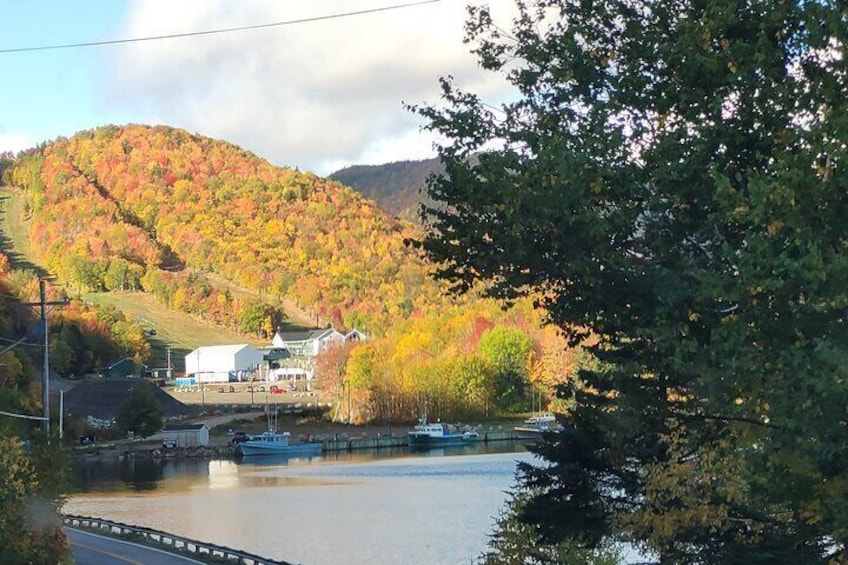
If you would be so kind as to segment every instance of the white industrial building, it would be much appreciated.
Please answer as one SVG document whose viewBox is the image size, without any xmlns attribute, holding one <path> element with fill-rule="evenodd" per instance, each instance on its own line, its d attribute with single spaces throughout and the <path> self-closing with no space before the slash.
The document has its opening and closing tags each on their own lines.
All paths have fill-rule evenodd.
<svg viewBox="0 0 848 565">
<path fill-rule="evenodd" d="M 186 375 L 194 377 L 196 383 L 221 383 L 239 379 L 239 375 L 245 373 L 257 370 L 264 362 L 264 353 L 248 344 L 236 344 L 234 345 L 202 346 L 189 353 L 185 358 Z"/>
</svg>

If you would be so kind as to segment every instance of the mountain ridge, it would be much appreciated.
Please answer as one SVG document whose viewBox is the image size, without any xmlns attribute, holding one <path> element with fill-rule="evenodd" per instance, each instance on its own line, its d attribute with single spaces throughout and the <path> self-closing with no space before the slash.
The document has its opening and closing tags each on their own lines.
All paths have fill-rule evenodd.
<svg viewBox="0 0 848 565">
<path fill-rule="evenodd" d="M 373 165 L 353 165 L 331 173 L 329 177 L 355 189 L 367 198 L 375 200 L 380 207 L 402 218 L 413 221 L 418 221 L 418 208 L 421 203 L 428 202 L 425 191 L 427 180 L 431 175 L 441 174 L 444 170 L 438 158 L 417 160 L 405 160 Z"/>
</svg>

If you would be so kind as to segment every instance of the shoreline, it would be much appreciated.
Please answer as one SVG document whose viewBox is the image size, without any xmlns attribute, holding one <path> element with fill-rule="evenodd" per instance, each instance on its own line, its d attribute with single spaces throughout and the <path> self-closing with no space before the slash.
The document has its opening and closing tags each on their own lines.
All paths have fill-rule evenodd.
<svg viewBox="0 0 848 565">
<path fill-rule="evenodd" d="M 230 443 L 222 444 L 218 442 L 203 446 L 175 447 L 165 448 L 158 444 L 152 445 L 149 441 L 123 445 L 116 443 L 74 448 L 70 458 L 76 462 L 117 461 L 143 459 L 181 460 L 186 459 L 237 459 L 241 457 L 236 453 L 235 446 Z M 321 453 L 329 453 L 350 452 L 363 450 L 398 449 L 409 448 L 409 443 L 406 434 L 389 436 L 378 433 L 372 437 L 338 437 L 302 443 L 318 443 L 322 444 Z M 513 430 L 488 430 L 480 433 L 479 438 L 472 443 L 480 443 L 521 441 Z"/>
</svg>

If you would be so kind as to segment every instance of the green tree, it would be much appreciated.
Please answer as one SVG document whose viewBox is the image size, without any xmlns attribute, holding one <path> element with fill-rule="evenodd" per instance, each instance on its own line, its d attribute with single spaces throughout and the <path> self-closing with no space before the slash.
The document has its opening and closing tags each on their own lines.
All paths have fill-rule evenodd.
<svg viewBox="0 0 848 565">
<path fill-rule="evenodd" d="M 134 385 L 131 393 L 128 399 L 120 408 L 117 420 L 118 427 L 125 432 L 131 431 L 141 437 L 148 437 L 162 428 L 162 410 L 155 397 L 152 385 L 140 381 Z"/>
<path fill-rule="evenodd" d="M 70 373 L 75 358 L 74 351 L 68 343 L 59 337 L 50 343 L 49 361 L 51 369 L 61 375 L 66 376 Z"/>
<path fill-rule="evenodd" d="M 541 443 L 537 450 L 551 465 L 522 467 L 522 482 L 533 493 L 521 513 L 550 543 L 566 540 L 591 549 L 613 538 L 633 541 L 665 563 L 828 563 L 848 560 L 848 427 L 846 423 L 848 348 L 845 314 L 848 303 L 848 171 L 848 78 L 844 5 L 834 2 L 638 1 L 582 2 L 521 0 L 511 32 L 496 24 L 487 8 L 470 8 L 467 34 L 483 67 L 503 75 L 516 90 L 516 98 L 496 111 L 478 97 L 443 79 L 443 105 L 415 108 L 446 141 L 438 150 L 447 173 L 431 180 L 427 193 L 438 204 L 424 210 L 428 234 L 420 244 L 458 291 L 467 291 L 483 279 L 491 296 L 510 299 L 533 292 L 574 345 L 592 336 L 588 349 L 600 362 L 583 370 L 570 421 L 555 443 Z"/>
<path fill-rule="evenodd" d="M 526 393 L 527 377 L 527 361 L 532 348 L 532 340 L 523 332 L 516 328 L 509 328 L 502 326 L 497 326 L 485 332 L 481 337 L 479 345 L 479 351 L 482 357 L 489 362 L 494 369 L 494 394 L 501 407 L 512 410 L 519 409 L 523 406 Z"/>
<path fill-rule="evenodd" d="M 130 271 L 130 263 L 122 258 L 114 258 L 109 261 L 109 265 L 104 275 L 103 280 L 105 286 L 107 290 L 126 290 L 132 287 Z"/>
<path fill-rule="evenodd" d="M 256 301 L 250 301 L 244 307 L 240 316 L 239 325 L 242 332 L 249 333 L 254 333 L 258 335 L 262 332 L 265 327 L 265 322 L 273 313 L 271 308 L 266 304 Z"/>
<path fill-rule="evenodd" d="M 70 563 L 67 541 L 61 527 L 59 512 L 62 502 L 61 493 L 65 484 L 66 466 L 57 442 L 50 444 L 42 440 L 35 440 L 28 454 L 17 437 L 0 437 L 0 501 L 0 563 Z"/>
<path fill-rule="evenodd" d="M 596 549 L 584 549 L 565 542 L 554 544 L 545 543 L 540 537 L 533 526 L 520 520 L 519 517 L 529 497 L 529 493 L 510 493 L 506 509 L 498 519 L 495 531 L 491 536 L 488 545 L 488 549 L 482 557 L 481 565 L 616 565 L 621 563 L 621 553 L 616 547 L 603 547 Z"/>
</svg>

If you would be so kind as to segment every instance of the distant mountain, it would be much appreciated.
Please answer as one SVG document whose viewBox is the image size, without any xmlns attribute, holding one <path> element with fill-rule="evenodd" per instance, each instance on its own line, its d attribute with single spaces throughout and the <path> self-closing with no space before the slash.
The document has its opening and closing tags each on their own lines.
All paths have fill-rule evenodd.
<svg viewBox="0 0 848 565">
<path fill-rule="evenodd" d="M 391 213 L 406 219 L 417 221 L 418 204 L 422 202 L 427 178 L 432 174 L 440 174 L 443 168 L 438 158 L 424 160 L 395 162 L 379 165 L 358 165 L 345 168 L 331 174 L 329 177 L 356 190 L 367 198 L 376 201 L 381 208 Z"/>
</svg>

